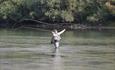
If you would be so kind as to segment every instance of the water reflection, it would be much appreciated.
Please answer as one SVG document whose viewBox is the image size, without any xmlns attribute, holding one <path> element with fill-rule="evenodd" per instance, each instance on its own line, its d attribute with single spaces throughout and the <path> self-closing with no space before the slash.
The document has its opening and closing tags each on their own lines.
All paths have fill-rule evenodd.
<svg viewBox="0 0 115 70">
<path fill-rule="evenodd" d="M 54 53 L 53 63 L 53 67 L 54 69 L 52 70 L 64 70 L 63 67 L 63 63 L 61 55 L 59 48 L 55 49 L 54 49 L 53 53 Z"/>
<path fill-rule="evenodd" d="M 100 31 L 102 32 L 96 31 L 68 31 L 62 35 L 61 47 L 58 49 L 53 49 L 52 50 L 53 46 L 51 46 L 50 41 L 51 37 L 50 32 L 23 30 L 19 30 L 15 32 L 14 31 L 6 30 L 0 30 L 0 70 L 115 70 L 115 31 Z"/>
</svg>

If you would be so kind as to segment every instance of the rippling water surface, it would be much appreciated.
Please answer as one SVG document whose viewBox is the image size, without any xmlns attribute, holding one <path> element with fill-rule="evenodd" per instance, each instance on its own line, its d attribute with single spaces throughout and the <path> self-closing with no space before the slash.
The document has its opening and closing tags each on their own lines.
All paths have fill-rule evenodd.
<svg viewBox="0 0 115 70">
<path fill-rule="evenodd" d="M 87 30 L 69 31 L 66 32 L 62 35 L 62 39 L 60 48 L 56 50 L 54 49 L 53 45 L 50 44 L 51 34 L 50 32 L 33 30 L 29 30 L 25 29 L 19 30 L 13 31 L 15 30 L 10 30 L 0 29 L 0 70 L 115 70 L 115 30 L 104 30 L 100 31 L 92 30 Z"/>
</svg>

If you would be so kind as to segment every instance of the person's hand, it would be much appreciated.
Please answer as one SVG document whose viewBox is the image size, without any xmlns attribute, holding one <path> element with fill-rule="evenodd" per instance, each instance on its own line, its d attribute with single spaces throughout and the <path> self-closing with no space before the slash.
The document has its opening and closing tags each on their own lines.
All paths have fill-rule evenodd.
<svg viewBox="0 0 115 70">
<path fill-rule="evenodd" d="M 66 30 L 65 28 L 64 31 Z"/>
</svg>

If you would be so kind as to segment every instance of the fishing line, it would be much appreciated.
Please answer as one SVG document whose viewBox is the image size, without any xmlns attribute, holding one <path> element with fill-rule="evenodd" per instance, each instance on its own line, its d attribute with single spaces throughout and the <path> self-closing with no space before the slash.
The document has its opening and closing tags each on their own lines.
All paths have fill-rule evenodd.
<svg viewBox="0 0 115 70">
<path fill-rule="evenodd" d="M 12 29 L 16 30 L 21 28 L 28 28 L 28 29 L 41 30 L 41 31 L 52 31 L 50 29 L 47 28 L 47 29 L 44 29 L 39 27 L 34 27 L 32 26 L 32 23 L 31 23 L 31 25 L 27 26 L 20 23 L 23 23 L 23 22 L 29 22 L 30 21 L 30 22 L 34 22 L 37 23 L 36 25 L 33 26 L 36 26 L 37 25 L 40 26 L 40 25 L 47 25 L 52 28 L 51 29 L 56 29 L 56 28 L 59 29 L 57 28 L 57 24 L 55 24 L 53 23 L 52 25 L 51 23 L 46 23 L 46 22 L 43 22 L 38 20 L 33 20 L 33 19 L 24 19 L 24 20 L 21 20 L 13 25 L 12 27 Z M 17 26 L 19 26 L 18 28 Z M 17 28 L 15 28 L 16 26 Z M 46 26 L 47 27 L 47 26 Z"/>
<path fill-rule="evenodd" d="M 38 25 L 44 25 L 53 26 L 53 29 L 56 24 L 52 24 L 40 21 L 31 19 L 25 19 L 23 20 L 22 20 L 14 24 L 12 27 L 13 30 L 17 30 L 21 28 L 25 28 L 37 30 L 47 31 L 51 31 L 50 30 L 41 28 L 39 27 L 35 27 L 23 25 L 24 24 L 21 25 L 22 22 L 26 21 L 30 22 L 29 21 L 38 23 Z M 18 26 L 20 27 L 17 27 Z M 16 27 L 18 28 L 15 28 Z"/>
</svg>

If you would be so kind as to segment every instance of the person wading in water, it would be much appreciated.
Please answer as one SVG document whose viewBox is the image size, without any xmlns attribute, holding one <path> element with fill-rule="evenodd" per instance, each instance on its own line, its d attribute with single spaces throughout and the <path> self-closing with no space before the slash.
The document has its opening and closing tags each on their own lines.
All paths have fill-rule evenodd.
<svg viewBox="0 0 115 70">
<path fill-rule="evenodd" d="M 52 31 L 53 36 L 51 40 L 51 44 L 54 44 L 55 48 L 58 48 L 59 47 L 59 43 L 61 39 L 60 35 L 65 32 L 66 29 L 63 30 L 59 32 L 55 29 L 56 30 Z"/>
</svg>

